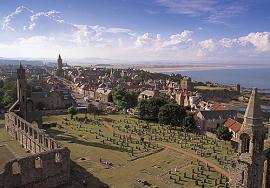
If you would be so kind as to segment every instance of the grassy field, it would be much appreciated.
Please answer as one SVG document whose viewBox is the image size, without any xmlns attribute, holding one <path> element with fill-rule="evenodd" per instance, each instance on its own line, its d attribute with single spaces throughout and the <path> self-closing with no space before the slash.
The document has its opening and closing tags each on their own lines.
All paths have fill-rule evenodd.
<svg viewBox="0 0 270 188">
<path fill-rule="evenodd" d="M 163 134 L 163 129 L 159 126 L 155 124 L 147 124 L 146 122 L 137 120 L 124 115 L 112 115 L 95 117 L 88 115 L 88 119 L 87 123 L 82 120 L 84 116 L 81 114 L 76 116 L 77 120 L 72 120 L 67 116 L 56 116 L 44 117 L 44 122 L 57 122 L 57 126 L 46 131 L 49 134 L 54 137 L 68 147 L 71 151 L 73 187 L 78 187 L 83 186 L 83 182 L 90 187 L 97 187 L 107 185 L 111 187 L 167 187 L 202 187 L 202 183 L 206 187 L 213 187 L 220 183 L 220 187 L 224 187 L 225 182 L 225 178 L 215 171 L 183 155 L 167 150 L 161 150 L 154 144 L 145 144 L 135 139 L 111 133 L 104 125 L 111 124 L 113 128 L 125 132 L 140 135 L 147 141 L 151 137 L 158 137 L 158 131 L 162 132 L 160 136 L 164 138 L 163 142 L 181 147 L 181 143 L 175 142 L 177 139 L 172 136 L 173 132 L 167 132 Z M 193 146 L 185 145 L 186 149 Z M 209 146 L 215 143 L 209 142 Z M 190 152 L 197 152 L 191 149 Z M 196 147 L 196 142 L 192 141 Z M 214 158 L 213 161 L 219 163 Z"/>
<path fill-rule="evenodd" d="M 3 120 L 1 125 L 0 123 L 0 171 L 3 170 L 5 163 L 13 159 L 20 157 L 24 157 L 29 155 L 20 145 L 17 141 L 12 138 L 6 131 L 3 124 Z"/>
<path fill-rule="evenodd" d="M 229 142 L 220 141 L 220 140 L 207 137 L 207 136 L 191 133 L 184 133 L 180 131 L 176 130 L 169 129 L 169 127 L 163 126 L 153 123 L 147 123 L 144 121 L 139 120 L 125 116 L 127 117 L 117 115 L 109 116 L 108 117 L 114 120 L 113 125 L 114 128 L 119 130 L 125 132 L 132 134 L 137 134 L 143 136 L 147 140 L 152 139 L 150 140 L 160 141 L 169 144 L 173 146 L 182 148 L 196 154 L 201 156 L 213 162 L 226 170 L 230 164 L 231 158 L 234 151 Z"/>
<path fill-rule="evenodd" d="M 195 89 L 200 90 L 223 90 L 226 88 L 220 87 L 216 87 L 202 86 L 195 86 Z"/>
</svg>

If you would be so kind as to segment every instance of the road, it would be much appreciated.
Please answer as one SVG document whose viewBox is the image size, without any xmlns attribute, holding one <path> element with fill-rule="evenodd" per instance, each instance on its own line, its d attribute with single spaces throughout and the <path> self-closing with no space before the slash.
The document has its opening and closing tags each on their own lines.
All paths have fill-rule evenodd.
<svg viewBox="0 0 270 188">
<path fill-rule="evenodd" d="M 55 75 L 51 75 L 54 76 L 56 78 L 68 88 L 69 88 L 72 97 L 75 102 L 75 107 L 86 107 L 87 109 L 88 105 L 88 102 L 84 100 L 84 96 L 76 91 L 74 88 L 76 87 L 72 82 L 63 78 L 59 77 Z"/>
</svg>

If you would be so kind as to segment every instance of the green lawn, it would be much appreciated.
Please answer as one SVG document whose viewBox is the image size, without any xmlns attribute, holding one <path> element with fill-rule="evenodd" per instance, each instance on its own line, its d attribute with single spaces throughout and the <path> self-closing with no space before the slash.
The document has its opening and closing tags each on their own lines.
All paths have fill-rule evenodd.
<svg viewBox="0 0 270 188">
<path fill-rule="evenodd" d="M 227 88 L 220 87 L 216 87 L 202 86 L 195 86 L 195 89 L 200 90 L 223 90 Z"/>
<path fill-rule="evenodd" d="M 143 187 L 143 182 L 154 187 L 201 187 L 203 183 L 208 188 L 220 183 L 224 186 L 225 181 L 224 177 L 220 178 L 220 174 L 189 158 L 180 154 L 165 150 L 152 154 L 150 153 L 156 149 L 155 145 L 151 146 L 142 144 L 138 140 L 120 137 L 118 134 L 113 135 L 110 131 L 105 128 L 104 124 L 112 124 L 115 129 L 129 133 L 141 135 L 148 141 L 149 138 L 155 139 L 164 138 L 162 141 L 177 147 L 181 147 L 194 152 L 191 148 L 193 143 L 195 148 L 197 141 L 191 139 L 192 135 L 190 137 L 190 146 L 178 143 L 178 140 L 185 140 L 172 137 L 174 130 L 165 129 L 154 123 L 147 124 L 146 122 L 122 115 L 113 115 L 99 116 L 95 117 L 88 115 L 89 122 L 84 123 L 76 120 L 69 120 L 70 116 L 56 116 L 44 117 L 44 122 L 57 122 L 58 126 L 47 130 L 47 133 L 54 137 L 68 147 L 71 151 L 73 183 L 74 187 L 78 187 L 83 179 L 87 179 L 89 187 L 97 187 L 103 184 L 107 184 L 111 187 Z M 218 151 L 219 146 L 223 144 L 225 149 L 228 145 L 216 140 L 217 146 L 206 138 L 203 137 L 199 139 L 208 140 L 208 145 L 202 146 L 210 150 L 210 146 L 217 147 L 216 151 L 221 156 L 226 155 L 225 152 Z M 79 169 L 85 172 L 84 176 L 77 177 L 79 173 L 75 169 Z M 148 153 L 152 155 L 134 160 L 137 157 L 143 156 Z M 84 117 L 84 115 L 80 114 L 76 117 Z M 110 167 L 105 162 L 112 163 Z M 133 156 L 131 153 L 131 148 L 133 148 Z M 219 163 L 214 158 L 214 162 Z"/>
<path fill-rule="evenodd" d="M 6 162 L 19 157 L 24 157 L 30 155 L 30 154 L 25 151 L 16 140 L 11 137 L 6 131 L 3 124 L 0 124 L 0 171 L 2 170 Z"/>
</svg>

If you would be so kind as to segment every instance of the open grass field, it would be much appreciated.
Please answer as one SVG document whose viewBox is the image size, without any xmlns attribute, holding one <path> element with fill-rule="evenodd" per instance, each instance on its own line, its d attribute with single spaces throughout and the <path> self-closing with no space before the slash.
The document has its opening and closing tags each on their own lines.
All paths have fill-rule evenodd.
<svg viewBox="0 0 270 188">
<path fill-rule="evenodd" d="M 230 147 L 225 143 L 215 142 L 204 137 L 195 137 L 196 135 L 189 135 L 185 138 L 192 140 L 194 136 L 194 141 L 191 141 L 194 146 L 178 142 L 184 140 L 182 135 L 176 137 L 172 136 L 176 130 L 163 129 L 159 125 L 142 121 L 123 115 L 111 115 L 94 117 L 89 115 L 87 117 L 88 121 L 84 121 L 84 115 L 78 114 L 77 119 L 71 120 L 69 116 L 56 116 L 44 117 L 44 122 L 57 122 L 57 126 L 49 129 L 46 132 L 67 146 L 71 151 L 73 187 L 85 186 L 90 187 L 108 186 L 113 187 L 165 187 L 214 187 L 218 185 L 221 187 L 225 187 L 226 178 L 219 173 L 204 164 L 186 156 L 169 150 L 160 148 L 155 141 L 167 143 L 177 147 L 181 147 L 200 155 L 197 151 L 201 151 L 203 147 L 208 147 L 210 153 L 212 146 L 220 156 L 226 156 L 226 149 Z M 110 125 L 115 129 L 129 134 L 130 136 L 120 135 L 110 131 L 106 125 Z M 222 161 L 223 159 L 216 159 L 213 156 L 213 161 L 222 166 L 225 164 L 219 164 L 218 160 Z M 141 142 L 139 138 L 144 138 L 145 142 Z M 137 135 L 138 139 L 134 138 L 132 135 Z M 200 143 L 200 139 L 206 140 L 204 142 Z M 199 149 L 189 149 L 198 147 Z M 207 146 L 203 143 L 208 143 Z"/>
<path fill-rule="evenodd" d="M 4 127 L 3 121 L 0 122 L 3 124 L 0 124 L 0 172 L 3 170 L 5 163 L 9 161 L 18 157 L 23 157 L 29 155 L 19 144 L 16 140 L 13 139 L 6 131 Z"/>
<path fill-rule="evenodd" d="M 223 90 L 227 88 L 220 87 L 216 87 L 202 86 L 195 86 L 195 89 L 200 90 Z"/>
<path fill-rule="evenodd" d="M 165 127 L 155 123 L 147 123 L 144 121 L 139 120 L 125 116 L 114 115 L 106 117 L 114 120 L 112 123 L 113 127 L 123 132 L 126 132 L 130 134 L 137 134 L 143 136 L 147 140 L 152 140 L 162 142 L 177 147 L 179 147 L 205 158 L 227 170 L 231 160 L 234 153 L 234 150 L 229 142 L 220 141 L 220 140 L 207 137 L 203 135 L 191 133 L 184 133 L 178 130 L 170 129 L 166 125 Z"/>
</svg>

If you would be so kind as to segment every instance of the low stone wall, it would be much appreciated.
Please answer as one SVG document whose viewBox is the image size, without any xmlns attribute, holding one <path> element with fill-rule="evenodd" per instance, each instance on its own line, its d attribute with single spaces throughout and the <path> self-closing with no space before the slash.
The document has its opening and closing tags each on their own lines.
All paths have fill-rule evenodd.
<svg viewBox="0 0 270 188">
<path fill-rule="evenodd" d="M 41 129 L 33 127 L 33 125 L 23 119 L 14 113 L 10 112 L 5 115 L 5 125 L 7 132 L 21 144 L 25 149 L 30 151 L 33 155 L 28 157 L 15 159 L 9 162 L 5 165 L 4 170 L 0 175 L 0 188 L 26 187 L 29 188 L 50 188 L 69 183 L 70 175 L 70 152 L 68 148 L 64 147 L 59 143 L 48 135 L 44 133 Z"/>
<path fill-rule="evenodd" d="M 60 109 L 56 110 L 46 110 L 42 111 L 42 115 L 44 116 L 55 115 L 66 115 L 68 113 L 67 110 L 68 109 Z"/>
</svg>

